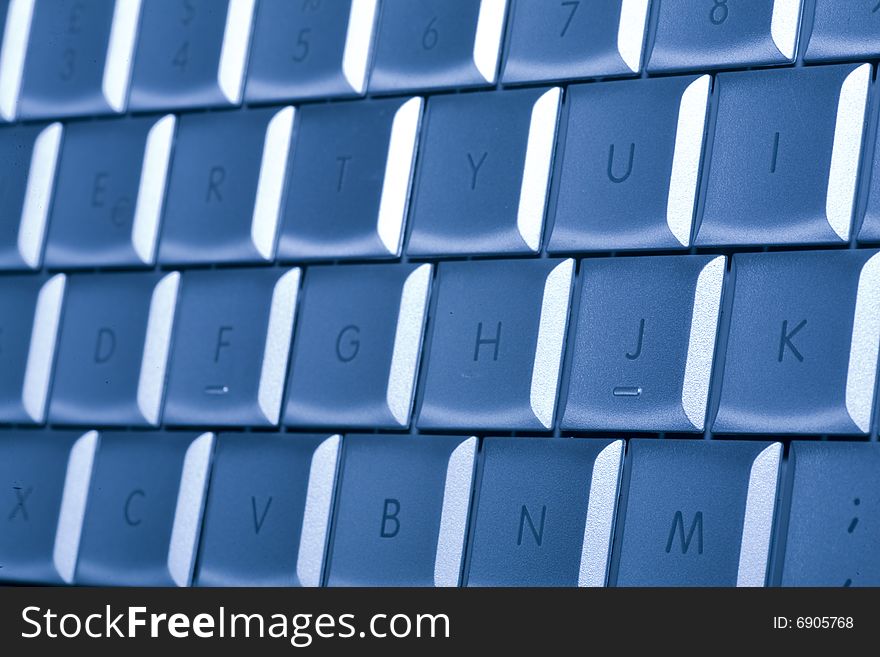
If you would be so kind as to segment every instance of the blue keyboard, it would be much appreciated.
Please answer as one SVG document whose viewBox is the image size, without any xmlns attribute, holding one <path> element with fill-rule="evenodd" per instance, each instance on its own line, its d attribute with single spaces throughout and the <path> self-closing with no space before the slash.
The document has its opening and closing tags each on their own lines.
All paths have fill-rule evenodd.
<svg viewBox="0 0 880 657">
<path fill-rule="evenodd" d="M 877 379 L 880 332 L 880 160 L 874 162 L 879 108 L 880 4 L 819 0 L 0 0 L 0 583 L 173 586 L 879 586 L 880 578 L 880 456 Z"/>
</svg>

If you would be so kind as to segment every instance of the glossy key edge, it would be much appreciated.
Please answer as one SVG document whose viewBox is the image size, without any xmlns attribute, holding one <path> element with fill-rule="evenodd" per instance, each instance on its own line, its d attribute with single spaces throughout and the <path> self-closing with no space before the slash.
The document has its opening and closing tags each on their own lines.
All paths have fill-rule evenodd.
<svg viewBox="0 0 880 657">
<path fill-rule="evenodd" d="M 244 75 L 249 46 L 251 31 L 251 26 L 254 16 L 255 0 L 228 0 L 226 20 L 217 73 L 217 82 L 221 92 L 229 104 L 238 105 L 241 101 L 244 85 Z"/>
<path fill-rule="evenodd" d="M 408 426 L 414 397 L 414 391 L 423 336 L 424 322 L 429 299 L 428 291 L 431 281 L 432 266 L 426 263 L 419 266 L 408 275 L 403 286 L 393 345 L 389 376 L 386 391 L 386 403 L 395 421 L 402 427 Z"/>
<path fill-rule="evenodd" d="M 613 536 L 614 522 L 617 511 L 617 502 L 624 448 L 624 440 L 615 440 L 603 448 L 594 460 L 590 484 L 588 505 L 579 568 L 578 587 L 602 587 L 606 585 Z"/>
<path fill-rule="evenodd" d="M 35 138 L 29 169 L 17 241 L 19 254 L 23 262 L 32 270 L 40 267 L 48 217 L 51 206 L 58 160 L 63 132 L 62 123 L 54 122 L 45 127 Z"/>
<path fill-rule="evenodd" d="M 25 411 L 34 423 L 41 424 L 45 419 L 46 409 L 51 375 L 66 283 L 66 275 L 57 274 L 43 284 L 38 294 L 25 370 L 22 393 L 22 400 Z"/>
<path fill-rule="evenodd" d="M 878 354 L 880 347 L 880 253 L 875 253 L 863 265 L 859 277 L 854 312 L 852 333 L 846 383 L 845 405 L 851 419 L 861 432 L 868 433 L 873 409 L 873 399 L 876 377 Z"/>
<path fill-rule="evenodd" d="M 89 431 L 78 438 L 73 445 L 69 454 L 53 550 L 53 564 L 56 571 L 65 583 L 70 584 L 74 579 L 82 530 L 95 456 L 99 440 L 98 431 Z"/>
<path fill-rule="evenodd" d="M 137 400 L 139 411 L 146 422 L 154 427 L 159 424 L 174 319 L 180 281 L 180 272 L 170 272 L 160 279 L 155 286 L 152 293 L 137 391 Z"/>
<path fill-rule="evenodd" d="M 457 587 L 460 581 L 467 524 L 470 505 L 478 438 L 471 436 L 460 443 L 452 452 L 448 461 L 444 489 L 440 525 L 434 567 L 434 587 Z"/>
<path fill-rule="evenodd" d="M 274 285 L 272 296 L 258 388 L 258 404 L 265 419 L 272 425 L 278 425 L 282 401 L 284 382 L 292 336 L 301 272 L 300 268 L 293 268 L 281 275 Z"/>
<path fill-rule="evenodd" d="M 155 261 L 158 239 L 159 227 L 163 208 L 176 123 L 175 115 L 167 114 L 156 121 L 149 130 L 146 140 L 131 235 L 132 247 L 142 263 L 152 265 Z"/>
<path fill-rule="evenodd" d="M 277 235 L 281 213 L 283 194 L 288 167 L 292 133 L 295 117 L 295 108 L 290 105 L 277 111 L 270 120 L 266 129 L 258 180 L 250 233 L 252 244 L 262 259 L 268 262 L 274 258 Z"/>
<path fill-rule="evenodd" d="M 494 84 L 497 76 L 498 63 L 500 58 L 502 37 L 506 13 L 507 0 L 481 0 L 478 15 L 474 42 L 472 59 L 475 67 L 482 78 L 489 84 Z"/>
<path fill-rule="evenodd" d="M 798 31 L 802 0 L 774 0 L 772 9 L 770 30 L 773 43 L 787 61 L 794 61 L 798 35 Z"/>
<path fill-rule="evenodd" d="M 559 382 L 559 375 L 563 353 L 571 292 L 571 284 L 574 272 L 574 260 L 566 259 L 556 265 L 546 277 L 542 300 L 537 340 L 530 385 L 530 407 L 537 420 L 547 429 L 552 428 Z"/>
<path fill-rule="evenodd" d="M 9 122 L 15 121 L 18 103 L 34 9 L 35 0 L 11 0 L 8 11 L 0 48 L 0 117 Z"/>
<path fill-rule="evenodd" d="M 195 438 L 187 448 L 184 458 L 169 545 L 167 564 L 168 571 L 175 584 L 180 587 L 189 586 L 195 561 L 209 474 L 211 458 L 215 437 L 213 433 L 207 432 Z"/>
<path fill-rule="evenodd" d="M 102 80 L 102 92 L 105 100 L 111 109 L 118 113 L 125 112 L 133 61 L 133 56 L 141 10 L 142 0 L 115 0 L 114 9 Z"/>
<path fill-rule="evenodd" d="M 647 26 L 647 19 L 650 0 L 621 0 L 621 8 L 618 26 L 617 39 L 617 49 L 620 57 L 632 73 L 639 73 L 642 62 L 642 52 Z"/>
<path fill-rule="evenodd" d="M 296 572 L 300 585 L 304 587 L 317 587 L 321 585 L 330 519 L 338 462 L 338 456 L 341 436 L 337 434 L 327 438 L 317 446 L 313 453 L 311 461 L 296 564 Z"/>
<path fill-rule="evenodd" d="M 377 0 L 351 0 L 351 5 L 342 58 L 342 71 L 346 81 L 353 91 L 359 95 L 365 93 L 367 72 L 377 10 Z"/>
<path fill-rule="evenodd" d="M 745 506 L 736 587 L 763 587 L 766 580 L 776 501 L 779 470 L 783 446 L 779 443 L 771 443 L 758 454 L 751 465 Z"/>
</svg>

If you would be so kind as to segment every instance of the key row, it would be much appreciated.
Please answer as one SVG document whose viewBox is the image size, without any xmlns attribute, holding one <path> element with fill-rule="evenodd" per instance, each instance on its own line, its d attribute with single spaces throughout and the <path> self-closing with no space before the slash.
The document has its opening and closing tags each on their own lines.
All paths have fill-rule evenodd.
<svg viewBox="0 0 880 657">
<path fill-rule="evenodd" d="M 877 552 L 880 448 L 876 443 L 792 442 L 786 474 L 781 474 L 781 443 L 638 439 L 625 441 L 569 438 L 484 438 L 453 436 L 242 434 L 7 432 L 0 433 L 0 498 L 4 503 L 0 539 L 0 581 L 99 585 L 196 586 L 683 586 L 876 586 L 880 580 L 880 556 Z"/>
<path fill-rule="evenodd" d="M 867 250 L 736 254 L 725 278 L 726 256 L 704 255 L 582 259 L 576 282 L 574 260 L 463 261 L 426 264 L 308 267 L 300 292 L 301 269 L 268 268 L 149 273 L 0 276 L 0 422 L 88 426 L 286 426 L 294 428 L 407 428 L 411 422 L 426 430 L 533 430 L 686 432 L 867 435 L 871 428 L 880 337 L 880 253 Z"/>
<path fill-rule="evenodd" d="M 365 92 L 386 93 L 494 85 L 498 76 L 506 84 L 635 75 L 645 67 L 652 72 L 789 64 L 795 60 L 802 11 L 801 0 L 752 0 L 747 12 L 722 0 L 695 4 L 689 0 L 656 0 L 656 33 L 648 55 L 644 55 L 650 0 L 617 0 L 600 3 L 534 0 L 507 0 L 296 0 L 93 0 L 86 4 L 69 0 L 3 0 L 0 4 L 0 25 L 6 24 L 0 52 L 0 117 L 11 120 L 135 111 L 238 105 L 242 102 L 270 102 L 359 95 Z M 810 24 L 801 47 L 807 62 L 876 57 L 880 52 L 878 13 L 871 3 L 850 3 L 844 8 L 833 0 L 806 0 Z M 506 59 L 501 63 L 506 32 Z"/>
<path fill-rule="evenodd" d="M 880 243 L 880 161 L 861 163 L 872 68 L 867 64 L 719 74 L 713 83 L 708 75 L 570 86 L 565 99 L 563 137 L 555 149 L 561 90 L 555 87 L 420 98 L 375 100 L 304 107 L 114 120 L 72 124 L 24 125 L 0 129 L 0 269 L 143 267 L 157 262 L 168 265 L 395 258 L 405 252 L 417 258 L 456 255 L 559 253 L 764 245 L 844 245 L 855 235 L 863 243 Z M 859 170 L 868 200 L 859 207 Z M 717 109 L 709 113 L 712 93 L 718 98 Z"/>
</svg>

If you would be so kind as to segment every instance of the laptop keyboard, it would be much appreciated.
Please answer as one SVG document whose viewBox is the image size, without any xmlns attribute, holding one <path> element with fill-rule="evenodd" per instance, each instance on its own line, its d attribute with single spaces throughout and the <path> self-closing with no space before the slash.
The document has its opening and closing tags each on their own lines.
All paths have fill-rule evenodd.
<svg viewBox="0 0 880 657">
<path fill-rule="evenodd" d="M 880 20 L 877 2 L 692 0 L 0 0 L 0 391 L 0 581 L 8 583 L 169 586 L 851 586 L 880 585 L 880 456 L 876 384 L 880 322 L 880 165 L 874 165 Z"/>
</svg>

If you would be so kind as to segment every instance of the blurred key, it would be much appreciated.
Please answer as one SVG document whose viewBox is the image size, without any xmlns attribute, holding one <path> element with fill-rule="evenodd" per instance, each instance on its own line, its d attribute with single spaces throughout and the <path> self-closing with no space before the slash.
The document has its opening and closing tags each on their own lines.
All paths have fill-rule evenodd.
<svg viewBox="0 0 880 657">
<path fill-rule="evenodd" d="M 599 3 L 576 0 L 516 0 L 511 10 L 509 42 L 502 78 L 504 84 L 537 81 L 551 81 L 577 78 L 618 76 L 636 74 L 641 70 L 643 45 L 648 17 L 649 0 L 617 0 Z"/>
<path fill-rule="evenodd" d="M 669 249 L 689 246 L 696 202 L 710 87 L 710 75 L 697 77 L 674 77 L 623 82 L 576 85 L 568 87 L 568 120 L 554 221 L 548 247 L 551 252 L 635 249 Z"/>
<path fill-rule="evenodd" d="M 255 4 L 255 0 L 151 0 L 144 3 L 132 76 L 130 106 L 132 110 L 148 110 L 237 105 L 241 102 Z"/>
<path fill-rule="evenodd" d="M 339 436 L 253 434 L 249 435 L 223 434 L 218 438 L 212 468 L 211 483 L 206 505 L 197 572 L 192 583 L 199 586 L 320 586 L 328 533 L 340 442 Z"/>
<path fill-rule="evenodd" d="M 692 0 L 662 0 L 659 4 L 658 19 L 654 44 L 648 62 L 648 72 L 786 64 L 794 61 L 801 10 L 801 0 L 753 0 L 747 3 L 712 0 L 697 3 Z"/>
<path fill-rule="evenodd" d="M 294 319 L 300 275 L 300 269 L 271 269 L 267 268 L 185 272 L 183 277 L 175 325 L 174 346 L 170 365 L 164 416 L 166 424 L 193 426 L 270 426 L 278 424 Z"/>
<path fill-rule="evenodd" d="M 765 587 L 782 445 L 778 443 L 683 440 L 635 439 L 628 442 L 628 477 L 622 528 L 615 547 L 619 555 L 619 566 L 613 586 L 724 586 Z"/>
<path fill-rule="evenodd" d="M 13 7 L 10 13 L 19 23 L 15 26 L 27 35 L 27 45 L 18 103 L 18 116 L 22 118 L 36 118 L 101 114 L 126 111 L 131 63 L 141 3 L 128 0 L 56 0 L 52 2 L 26 0 L 21 4 L 31 4 L 27 9 Z M 17 61 L 9 66 L 22 66 Z"/>
<path fill-rule="evenodd" d="M 719 74 L 716 78 L 716 93 L 720 96 L 702 221 L 695 240 L 696 246 L 800 244 L 840 244 L 849 241 L 853 213 L 871 68 L 869 64 Z"/>
<path fill-rule="evenodd" d="M 532 253 L 540 248 L 561 93 L 559 88 L 437 96 L 428 101 L 426 127 L 412 207 L 412 228 L 408 245 L 409 255 Z"/>
<path fill-rule="evenodd" d="M 878 133 L 873 147 L 873 160 L 870 164 L 870 169 L 864 168 L 862 174 L 862 184 L 868 186 L 867 202 L 858 235 L 859 242 L 875 244 L 880 243 L 880 133 Z"/>
<path fill-rule="evenodd" d="M 875 58 L 880 52 L 880 5 L 876 2 L 839 2 L 839 0 L 813 0 L 815 4 L 812 26 L 804 55 L 804 61 L 809 62 Z"/>
<path fill-rule="evenodd" d="M 431 276 L 431 264 L 416 265 L 368 265 L 345 267 L 312 267 L 306 275 L 287 391 L 285 424 L 303 427 L 328 427 L 399 428 L 408 426 L 418 368 Z"/>
<path fill-rule="evenodd" d="M 585 259 L 580 263 L 583 285 L 574 337 L 568 349 L 573 349 L 569 384 L 562 422 L 563 429 L 590 430 L 702 432 L 704 428 L 725 269 L 725 256 L 683 256 Z"/>
<path fill-rule="evenodd" d="M 410 98 L 310 106 L 299 110 L 296 142 L 292 149 L 284 222 L 279 238 L 278 253 L 281 259 L 392 258 L 400 255 L 421 116 L 422 98 Z"/>
<path fill-rule="evenodd" d="M 327 586 L 423 586 L 456 587 L 460 581 L 477 446 L 476 437 L 359 435 L 345 437 L 343 463 L 334 516 L 334 536 L 328 559 Z"/>
<path fill-rule="evenodd" d="M 50 279 L 34 276 L 3 276 L 0 280 L 0 387 L 0 422 L 13 423 L 42 424 L 45 418 L 65 286 L 65 274 L 57 274 Z"/>
<path fill-rule="evenodd" d="M 294 116 L 293 107 L 226 113 L 184 115 L 180 121 L 168 191 L 158 260 L 165 264 L 185 264 L 231 262 L 264 262 L 273 260 L 282 204 Z"/>
<path fill-rule="evenodd" d="M 77 274 L 68 278 L 64 314 L 61 328 L 49 416 L 52 423 L 79 425 L 125 425 L 151 426 L 159 425 L 180 273 L 173 272 L 164 274 L 154 273 Z"/>
<path fill-rule="evenodd" d="M 781 586 L 876 586 L 880 585 L 880 513 L 880 484 L 877 475 L 880 470 L 880 446 L 875 443 L 811 442 L 794 441 L 791 445 L 788 468 L 791 490 L 791 504 L 781 581 Z"/>
<path fill-rule="evenodd" d="M 565 338 L 574 266 L 573 260 L 542 260 L 449 262 L 438 265 L 438 289 L 426 367 L 418 426 L 424 429 L 522 429 L 547 430 L 553 427 L 560 366 Z"/>
<path fill-rule="evenodd" d="M 369 85 L 370 91 L 377 93 L 494 85 L 501 49 L 507 1 L 500 0 L 384 0 L 378 24 L 371 77 Z"/>
<path fill-rule="evenodd" d="M 24 56 L 27 43 L 27 32 L 20 29 L 21 18 L 16 18 L 15 13 L 24 11 L 27 15 L 31 10 L 30 3 L 25 0 L 0 0 L 0 122 L 14 120 L 19 89 L 23 67 Z"/>
<path fill-rule="evenodd" d="M 163 117 L 81 123 L 68 126 L 59 168 L 57 186 L 47 242 L 45 260 L 47 266 L 55 268 L 150 265 L 154 263 L 175 125 L 175 116 L 167 115 Z"/>
<path fill-rule="evenodd" d="M 712 429 L 717 433 L 830 434 L 866 434 L 870 431 L 880 336 L 880 254 L 870 250 L 845 250 L 841 251 L 740 254 L 733 256 L 733 275 L 735 283 L 719 405 Z"/>
<path fill-rule="evenodd" d="M 44 126 L 20 125 L 9 127 L 0 127 L 0 269 L 38 269 L 42 261 L 45 233 L 55 185 L 56 168 L 60 150 L 63 128 L 59 122 Z"/>
<path fill-rule="evenodd" d="M 523 438 L 486 438 L 483 443 L 480 485 L 470 539 L 468 586 L 604 586 L 608 568 L 624 446 L 624 441 Z"/>
<path fill-rule="evenodd" d="M 0 582 L 21 582 L 35 584 L 69 584 L 73 581 L 95 450 L 98 443 L 97 432 L 31 432 L 6 430 L 0 434 L 0 491 L 4 511 L 0 534 Z"/>
<path fill-rule="evenodd" d="M 83 523 L 76 577 L 77 584 L 109 586 L 189 586 L 197 551 L 204 500 L 207 488 L 214 437 L 212 433 L 126 433 L 102 433 L 100 446 L 95 457 L 91 488 Z"/>
<path fill-rule="evenodd" d="M 365 89 L 372 46 L 373 31 L 378 5 L 377 0 L 262 0 L 258 8 L 248 69 L 246 96 L 249 102 L 276 101 L 362 95 Z"/>
</svg>

